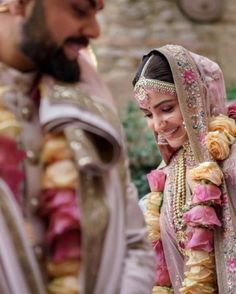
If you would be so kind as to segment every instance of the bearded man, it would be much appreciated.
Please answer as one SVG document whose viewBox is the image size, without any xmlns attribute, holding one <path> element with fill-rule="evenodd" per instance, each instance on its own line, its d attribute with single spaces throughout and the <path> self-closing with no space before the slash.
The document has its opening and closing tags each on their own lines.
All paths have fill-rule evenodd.
<svg viewBox="0 0 236 294">
<path fill-rule="evenodd" d="M 130 183 L 119 121 L 109 92 L 85 54 L 84 48 L 88 46 L 90 40 L 99 36 L 99 26 L 96 19 L 98 11 L 104 7 L 103 0 L 10 0 L 0 2 L 0 193 L 0 294 L 34 294 L 43 293 L 64 294 L 77 293 L 114 294 L 118 293 L 131 294 L 142 294 L 150 293 L 153 285 L 154 273 L 153 254 L 146 238 L 146 229 L 137 202 L 136 191 Z"/>
</svg>

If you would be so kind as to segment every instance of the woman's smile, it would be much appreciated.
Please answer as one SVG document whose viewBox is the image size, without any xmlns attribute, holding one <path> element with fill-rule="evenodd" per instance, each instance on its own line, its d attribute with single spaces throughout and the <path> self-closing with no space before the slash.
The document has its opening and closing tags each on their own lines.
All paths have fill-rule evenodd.
<svg viewBox="0 0 236 294">
<path fill-rule="evenodd" d="M 157 134 L 159 134 L 163 136 L 171 147 L 175 148 L 179 148 L 185 143 L 187 138 L 187 134 L 185 129 L 183 125 L 183 118 L 179 106 L 178 100 L 176 96 L 169 94 L 165 93 L 165 94 L 157 92 L 148 93 L 150 98 L 149 103 L 146 108 L 141 108 L 143 111 L 147 120 L 148 127 L 153 130 Z"/>
</svg>

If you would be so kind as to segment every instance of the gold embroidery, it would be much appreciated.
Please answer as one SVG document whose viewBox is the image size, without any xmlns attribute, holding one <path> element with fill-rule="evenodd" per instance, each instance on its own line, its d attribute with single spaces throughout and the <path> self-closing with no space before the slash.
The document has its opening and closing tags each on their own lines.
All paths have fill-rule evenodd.
<svg viewBox="0 0 236 294">
<path fill-rule="evenodd" d="M 79 88 L 79 86 L 69 87 L 65 87 L 62 83 L 62 85 L 57 84 L 48 90 L 46 86 L 42 85 L 41 87 L 42 91 L 42 97 L 48 97 L 52 103 L 67 103 L 75 105 L 86 112 L 88 112 L 92 116 L 97 116 L 111 126 L 120 134 L 120 122 L 118 117 L 115 111 L 108 105 L 99 101 L 98 101 L 97 97 L 88 95 Z"/>
</svg>

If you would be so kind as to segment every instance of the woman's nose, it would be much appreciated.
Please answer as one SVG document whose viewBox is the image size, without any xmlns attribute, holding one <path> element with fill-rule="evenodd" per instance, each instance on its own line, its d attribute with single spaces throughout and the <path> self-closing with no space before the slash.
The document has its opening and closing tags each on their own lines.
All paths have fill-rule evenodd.
<svg viewBox="0 0 236 294">
<path fill-rule="evenodd" d="M 164 129 L 166 125 L 166 121 L 164 119 L 160 118 L 154 118 L 153 126 L 154 130 L 156 133 L 160 133 L 163 132 Z"/>
</svg>

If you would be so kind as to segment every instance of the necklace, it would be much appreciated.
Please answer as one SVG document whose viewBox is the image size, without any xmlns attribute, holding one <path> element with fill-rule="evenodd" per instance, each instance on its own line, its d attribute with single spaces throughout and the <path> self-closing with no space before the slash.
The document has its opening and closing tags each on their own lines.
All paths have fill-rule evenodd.
<svg viewBox="0 0 236 294">
<path fill-rule="evenodd" d="M 185 207 L 187 199 L 186 194 L 186 172 L 187 166 L 192 167 L 195 163 L 192 151 L 189 142 L 184 144 L 182 149 L 180 150 L 178 155 L 174 163 L 173 173 L 172 178 L 173 183 L 172 206 L 172 221 L 178 243 L 179 250 L 180 250 L 184 256 L 186 253 L 184 249 L 184 244 L 186 240 L 186 226 L 183 222 L 184 207 Z"/>
<path fill-rule="evenodd" d="M 185 177 L 186 173 L 185 166 L 185 148 L 180 151 L 179 159 L 178 157 L 175 168 L 175 180 L 174 185 L 173 206 L 173 223 L 176 231 L 183 230 L 184 227 L 182 219 L 183 213 L 183 208 L 185 204 L 186 198 L 186 190 Z"/>
</svg>

